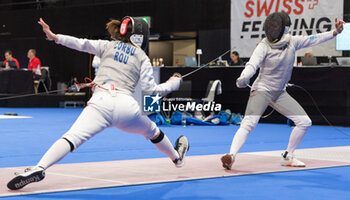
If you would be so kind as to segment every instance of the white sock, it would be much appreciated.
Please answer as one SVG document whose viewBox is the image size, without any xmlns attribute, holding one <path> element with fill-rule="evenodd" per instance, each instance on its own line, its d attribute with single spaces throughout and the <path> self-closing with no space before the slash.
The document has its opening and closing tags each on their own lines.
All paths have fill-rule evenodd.
<svg viewBox="0 0 350 200">
<path fill-rule="evenodd" d="M 293 154 L 293 153 L 298 145 L 301 141 L 306 133 L 309 127 L 296 126 L 293 130 L 290 136 L 289 143 L 287 149 L 287 150 L 289 154 Z"/>
<path fill-rule="evenodd" d="M 230 154 L 233 154 L 235 156 L 242 147 L 244 144 L 246 140 L 249 133 L 249 131 L 241 127 L 240 127 L 236 133 L 233 139 L 230 150 Z"/>
<path fill-rule="evenodd" d="M 178 153 L 174 148 L 166 135 L 164 133 L 164 137 L 160 142 L 156 143 L 152 143 L 157 147 L 157 149 L 166 155 L 172 160 L 178 159 L 179 158 L 179 154 Z"/>
<path fill-rule="evenodd" d="M 59 161 L 68 154 L 71 150 L 70 144 L 64 139 L 60 139 L 56 141 L 45 154 L 36 166 L 37 167 L 39 166 L 44 168 L 45 169 L 49 168 L 51 166 Z"/>
</svg>

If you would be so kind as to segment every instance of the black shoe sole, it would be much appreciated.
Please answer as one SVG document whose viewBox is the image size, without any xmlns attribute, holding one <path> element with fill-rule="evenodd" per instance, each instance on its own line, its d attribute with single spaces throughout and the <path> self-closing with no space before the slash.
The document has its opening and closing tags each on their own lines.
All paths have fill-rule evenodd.
<svg viewBox="0 0 350 200">
<path fill-rule="evenodd" d="M 12 179 L 7 185 L 7 187 L 11 190 L 16 190 L 20 189 L 29 184 L 34 182 L 38 182 L 44 179 L 45 177 L 45 171 L 39 171 L 25 177 L 21 175 L 18 176 Z"/>
</svg>

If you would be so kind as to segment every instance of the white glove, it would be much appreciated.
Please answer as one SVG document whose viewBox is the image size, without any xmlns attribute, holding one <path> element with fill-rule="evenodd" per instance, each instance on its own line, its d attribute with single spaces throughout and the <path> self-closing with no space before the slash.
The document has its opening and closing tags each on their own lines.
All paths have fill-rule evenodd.
<svg viewBox="0 0 350 200">
<path fill-rule="evenodd" d="M 177 73 L 175 73 L 171 76 L 176 77 L 177 77 L 182 79 L 182 75 L 181 74 L 176 72 Z"/>
<path fill-rule="evenodd" d="M 249 80 L 248 78 L 243 76 L 244 77 L 240 76 L 236 81 L 236 86 L 239 88 L 244 88 L 248 86 L 250 82 L 250 78 Z"/>
<path fill-rule="evenodd" d="M 172 77 L 170 77 L 166 83 L 171 85 L 170 88 L 171 86 L 171 91 L 175 91 L 178 90 L 183 81 L 182 78 L 181 74 L 177 73 L 174 73 Z"/>
</svg>

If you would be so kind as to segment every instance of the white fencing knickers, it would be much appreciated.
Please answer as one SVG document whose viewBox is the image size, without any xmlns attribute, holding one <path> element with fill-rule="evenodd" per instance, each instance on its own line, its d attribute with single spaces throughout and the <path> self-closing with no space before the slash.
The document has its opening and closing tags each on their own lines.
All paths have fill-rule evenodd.
<svg viewBox="0 0 350 200">
<path fill-rule="evenodd" d="M 159 130 L 155 123 L 150 120 L 146 115 L 142 115 L 140 108 L 136 100 L 130 95 L 119 93 L 112 94 L 104 89 L 96 88 L 95 92 L 85 108 L 68 132 L 65 133 L 62 137 L 67 139 L 74 145 L 74 149 L 78 148 L 83 143 L 106 128 L 113 126 L 127 133 L 136 133 L 142 135 L 147 139 L 150 139 L 154 137 L 158 134 Z"/>
<path fill-rule="evenodd" d="M 311 125 L 311 120 L 306 113 L 299 103 L 294 100 L 285 90 L 281 91 L 268 91 L 252 90 L 248 102 L 246 110 L 245 115 L 237 132 L 232 142 L 230 153 L 236 155 L 240 149 L 243 145 L 246 139 L 248 134 L 255 128 L 259 120 L 266 109 L 269 105 L 274 109 L 286 117 L 290 119 L 294 122 L 296 126 L 293 130 L 291 135 L 289 144 L 287 150 L 292 154 L 296 147 L 300 142 L 307 130 Z"/>
</svg>

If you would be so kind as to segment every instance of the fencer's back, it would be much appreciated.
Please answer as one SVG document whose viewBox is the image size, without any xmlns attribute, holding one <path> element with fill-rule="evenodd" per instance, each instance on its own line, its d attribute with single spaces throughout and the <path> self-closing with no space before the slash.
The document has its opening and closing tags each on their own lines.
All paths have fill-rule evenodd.
<svg viewBox="0 0 350 200">
<path fill-rule="evenodd" d="M 138 81 L 140 77 L 141 63 L 146 56 L 143 50 L 137 47 L 130 44 L 124 43 L 120 41 L 110 41 L 107 45 L 101 57 L 101 61 L 98 72 L 96 76 L 94 81 L 99 84 L 110 81 L 114 82 L 119 92 L 127 94 L 132 94 L 134 91 Z"/>
</svg>

